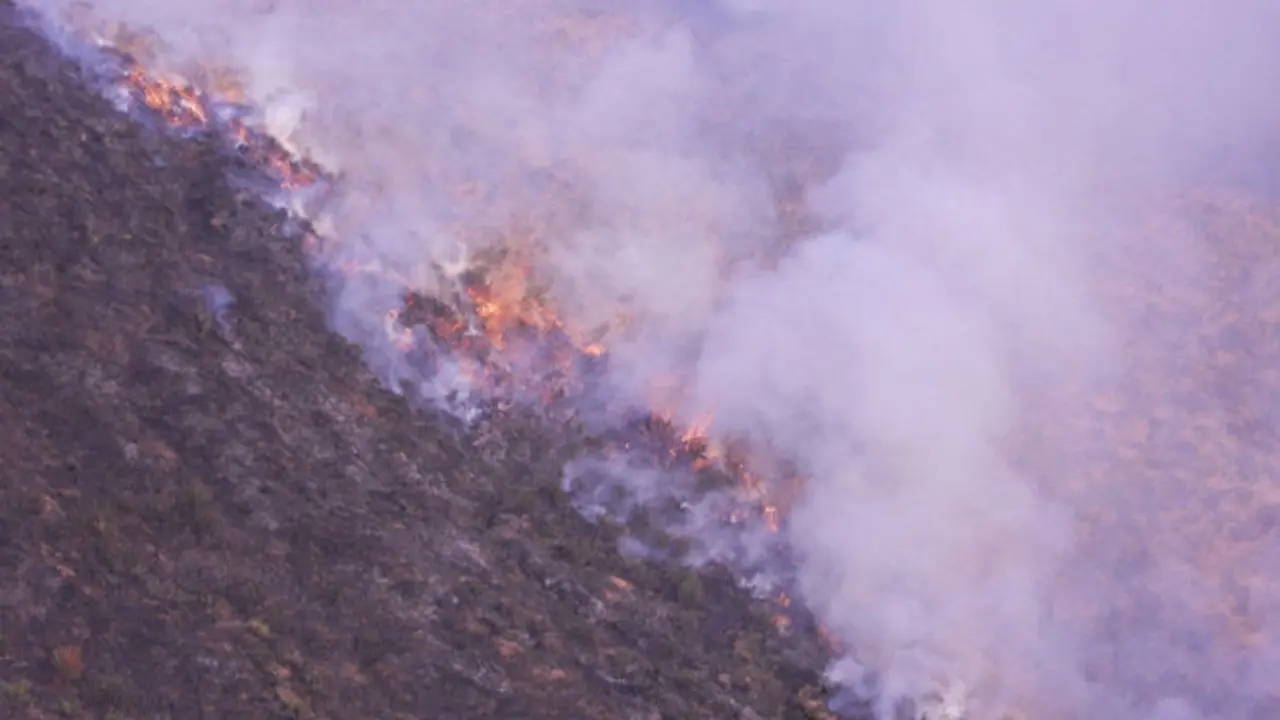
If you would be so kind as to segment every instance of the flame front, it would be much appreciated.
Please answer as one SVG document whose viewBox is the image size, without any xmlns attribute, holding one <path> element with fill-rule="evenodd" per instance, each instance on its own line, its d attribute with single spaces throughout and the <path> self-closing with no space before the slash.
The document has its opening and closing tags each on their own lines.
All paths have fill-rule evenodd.
<svg viewBox="0 0 1280 720">
<path fill-rule="evenodd" d="M 514 217 L 481 254 L 443 270 L 448 281 L 426 293 L 408 271 L 361 257 L 348 239 L 326 229 L 321 216 L 310 211 L 338 181 L 316 163 L 295 153 L 289 135 L 272 135 L 243 104 L 246 96 L 233 74 L 212 69 L 192 71 L 189 78 L 151 68 L 144 48 L 123 57 L 114 95 L 161 126 L 179 132 L 218 137 L 262 172 L 300 219 L 312 222 L 301 241 L 316 264 L 348 277 L 375 276 L 407 289 L 402 305 L 376 316 L 389 347 L 407 358 L 424 354 L 446 358 L 457 365 L 452 377 L 480 403 L 508 401 L 514 395 L 547 407 L 580 391 L 588 376 L 611 361 L 612 338 L 574 325 L 539 278 L 541 234 L 562 230 L 562 218 L 548 222 Z M 644 438 L 622 433 L 602 439 L 603 453 L 624 456 L 640 449 L 654 450 L 660 467 L 682 469 L 697 477 L 728 478 L 734 501 L 717 507 L 722 523 L 739 528 L 785 533 L 789 512 L 806 485 L 803 477 L 761 449 L 721 440 L 712 411 L 691 418 L 684 414 L 686 389 L 680 377 L 658 377 L 648 387 Z M 1041 435 L 1076 433 L 1087 439 L 1063 439 L 1061 447 L 1085 447 L 1099 426 L 1097 413 L 1052 413 Z M 794 188 L 777 209 L 790 237 L 810 233 L 802 188 Z M 1223 613 L 1232 625 L 1229 633 L 1249 644 L 1262 634 L 1257 620 L 1241 602 Z M 483 204 L 491 197 L 489 189 L 466 177 L 454 184 L 442 183 L 453 202 Z M 770 588 L 777 606 L 773 621 L 780 634 L 791 632 L 798 602 Z M 1085 525 L 1103 528 L 1125 523 L 1110 506 L 1081 514 Z M 1115 466 L 1098 469 L 1073 506 L 1086 507 Z M 1206 574 L 1227 573 L 1233 564 L 1214 555 L 1207 544 L 1196 551 L 1205 556 Z M 836 655 L 843 651 L 836 637 L 819 627 L 820 638 Z M 1136 430 L 1122 428 L 1107 438 L 1135 432 L 1146 443 L 1149 432 L 1144 424 Z M 630 319 L 616 316 L 608 328 L 626 330 Z M 1119 417 L 1118 401 L 1103 408 L 1102 415 Z M 1215 427 L 1201 427 L 1195 432 L 1202 437 Z M 554 32 L 579 32 L 571 26 Z M 455 228 L 466 238 L 469 228 Z M 1101 540 L 1115 535 L 1099 532 Z"/>
<path fill-rule="evenodd" d="M 421 338 L 412 328 L 422 327 L 441 350 L 463 360 L 463 378 L 481 398 L 499 398 L 514 384 L 547 400 L 573 392 L 581 363 L 608 360 L 608 345 L 571 327 L 537 285 L 534 270 L 535 234 L 527 229 L 506 234 L 494 253 L 452 273 L 457 278 L 458 290 L 449 297 L 428 297 L 406 293 L 403 307 L 387 311 L 382 323 L 389 343 L 401 353 L 420 351 Z M 130 54 L 120 53 L 125 68 L 114 84 L 119 94 L 130 101 L 130 108 L 159 119 L 176 131 L 213 132 L 258 167 L 282 192 L 303 193 L 331 180 L 317 164 L 289 152 L 289 138 L 276 138 L 242 119 L 245 112 L 234 112 L 245 97 L 230 73 L 204 70 L 200 74 L 201 83 L 151 72 Z M 775 533 L 782 529 L 789 500 L 795 497 L 801 484 L 796 478 L 774 483 L 748 470 L 744 455 L 711 438 L 714 415 L 706 414 L 679 428 L 669 402 L 683 394 L 679 380 L 669 378 L 654 382 L 653 420 L 666 429 L 668 462 L 684 463 L 694 472 L 713 470 L 734 477 L 742 500 L 724 519 L 731 524 L 755 523 Z M 348 277 L 371 273 L 391 279 L 406 287 L 414 286 L 377 262 L 358 262 L 342 254 L 343 238 L 325 237 L 311 226 L 302 243 L 316 261 Z M 537 348 L 540 367 L 520 374 L 518 357 L 532 346 Z M 622 453 L 631 449 L 630 441 L 618 441 L 605 450 Z M 784 593 L 777 598 L 782 612 L 792 605 Z M 628 319 L 620 316 L 612 325 L 625 328 Z M 778 621 L 784 631 L 791 621 Z"/>
</svg>

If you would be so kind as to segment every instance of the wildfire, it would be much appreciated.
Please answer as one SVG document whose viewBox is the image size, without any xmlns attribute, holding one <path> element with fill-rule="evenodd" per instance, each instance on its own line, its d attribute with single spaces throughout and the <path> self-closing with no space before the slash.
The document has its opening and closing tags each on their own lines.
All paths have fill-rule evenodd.
<svg viewBox="0 0 1280 720">
<path fill-rule="evenodd" d="M 390 345 L 406 355 L 419 350 L 423 337 L 413 328 L 423 327 L 438 347 L 467 362 L 461 364 L 462 375 L 483 393 L 495 394 L 514 382 L 530 386 L 548 400 L 567 391 L 579 362 L 606 359 L 610 351 L 603 342 L 582 336 L 564 322 L 544 294 L 537 291 L 529 259 L 532 232 L 512 233 L 498 255 L 458 273 L 460 289 L 452 300 L 408 294 L 402 307 L 385 312 L 383 326 Z M 274 138 L 242 120 L 240 88 L 224 74 L 205 72 L 199 85 L 183 78 L 158 76 L 127 55 L 114 88 L 129 109 L 146 113 L 175 131 L 211 133 L 223 139 L 229 149 L 244 156 L 285 192 L 311 189 L 329 180 L 321 167 L 288 151 L 286 141 Z M 660 410 L 670 403 L 654 402 L 653 419 L 668 430 L 667 462 L 684 463 L 692 472 L 719 471 L 734 479 L 744 501 L 724 518 L 729 524 L 756 523 L 773 533 L 780 532 L 787 507 L 786 498 L 761 477 L 748 471 L 741 454 L 710 438 L 713 416 L 706 414 L 679 428 L 673 413 Z M 323 237 L 312 229 L 303 238 L 304 248 L 315 258 L 345 275 L 378 274 L 414 286 L 377 262 L 361 262 L 338 256 L 342 238 Z M 520 354 L 532 347 L 538 348 L 536 377 L 513 377 Z M 784 592 L 776 597 L 779 609 L 773 621 L 781 634 L 791 631 L 791 600 Z M 679 394 L 678 383 L 654 394 L 668 399 Z M 784 491 L 795 490 L 796 481 L 789 480 L 778 486 Z M 632 447 L 626 440 L 617 449 L 624 452 Z M 616 324 L 626 326 L 625 317 Z"/>
<path fill-rule="evenodd" d="M 206 126 L 210 120 L 210 115 L 200 97 L 193 88 L 187 85 L 151 76 L 139 67 L 135 66 L 128 69 L 124 82 L 126 87 L 135 91 L 137 96 L 142 103 L 174 127 Z"/>
<path fill-rule="evenodd" d="M 447 271 L 457 282 L 452 292 L 431 297 L 411 293 L 403 298 L 403 306 L 386 311 L 380 322 L 389 346 L 406 355 L 441 351 L 458 361 L 458 375 L 482 397 L 503 396 L 513 386 L 547 402 L 575 391 L 586 367 L 598 367 L 610 360 L 609 342 L 572 326 L 558 310 L 553 297 L 539 287 L 535 259 L 539 223 L 513 220 L 494 252 Z M 222 139 L 229 150 L 241 154 L 285 193 L 326 193 L 333 180 L 322 167 L 291 150 L 287 137 L 274 137 L 249 121 L 244 94 L 234 75 L 212 69 L 193 70 L 188 77 L 153 71 L 144 47 L 133 38 L 114 37 L 122 68 L 112 87 L 114 96 L 165 127 L 180 132 L 198 132 Z M 804 480 L 790 468 L 769 466 L 745 449 L 716 438 L 712 413 L 679 421 L 683 386 L 678 378 L 660 378 L 652 386 L 645 447 L 655 447 L 664 467 L 683 467 L 700 476 L 715 474 L 732 482 L 736 504 L 724 511 L 724 523 L 781 533 Z M 420 285 L 375 261 L 352 259 L 340 251 L 344 240 L 311 228 L 303 238 L 304 248 L 320 263 L 348 277 L 379 275 L 409 289 Z M 1261 635 L 1257 619 L 1248 616 L 1248 589 L 1233 580 L 1232 605 L 1224 613 L 1252 643 Z M 1099 424 L 1091 414 L 1052 413 L 1045 431 L 1096 437 Z M 788 188 L 779 211 L 796 236 L 808 231 L 803 188 Z M 1148 444 L 1149 424 L 1121 425 L 1120 401 L 1109 399 L 1098 409 L 1113 422 L 1117 436 L 1134 436 Z M 785 591 L 773 597 L 778 609 L 773 621 L 781 633 L 790 632 L 793 600 Z M 483 203 L 488 192 L 481 184 L 464 180 L 453 190 L 464 202 Z M 550 36 L 582 39 L 582 17 L 546 29 Z M 1195 445 L 1211 433 L 1226 434 L 1226 421 L 1204 422 L 1187 435 Z M 624 454 L 643 444 L 633 437 L 606 441 L 606 450 Z M 823 644 L 839 653 L 839 641 L 825 628 L 817 628 Z M 1109 506 L 1089 521 L 1101 525 L 1117 523 Z M 1090 485 L 1079 490 L 1082 497 L 1089 497 L 1097 485 L 1108 481 L 1100 469 Z M 616 318 L 615 327 L 627 327 L 627 318 Z M 1171 424 L 1181 413 L 1169 413 L 1164 421 Z M 1060 419 L 1078 416 L 1078 427 Z M 1251 484 L 1248 493 L 1263 493 Z M 1150 394 L 1165 394 L 1161 387 Z"/>
</svg>

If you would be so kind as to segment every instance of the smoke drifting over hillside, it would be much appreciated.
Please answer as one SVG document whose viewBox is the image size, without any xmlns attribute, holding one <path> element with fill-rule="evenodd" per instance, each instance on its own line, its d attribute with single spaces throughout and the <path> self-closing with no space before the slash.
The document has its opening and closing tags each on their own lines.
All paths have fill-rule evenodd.
<svg viewBox="0 0 1280 720">
<path fill-rule="evenodd" d="M 744 439 L 795 466 L 806 479 L 786 529 L 802 597 L 848 652 L 831 674 L 854 689 L 872 681 L 887 699 L 964 686 L 972 718 L 1013 708 L 1044 717 L 1248 718 L 1280 673 L 1275 628 L 1259 624 L 1250 647 L 1232 647 L 1206 617 L 1218 601 L 1178 553 L 1159 553 L 1137 523 L 1122 532 L 1090 526 L 1085 510 L 1124 494 L 1125 475 L 1068 493 L 1075 457 L 1039 464 L 1022 458 L 1058 452 L 1027 421 L 1073 407 L 1078 394 L 1114 383 L 1128 365 L 1125 348 L 1144 331 L 1108 306 L 1099 288 L 1130 269 L 1148 281 L 1196 285 L 1204 241 L 1160 200 L 1198 181 L 1242 178 L 1280 113 L 1269 79 L 1279 57 L 1277 10 L 1263 1 L 1125 0 L 1104 4 L 990 0 L 961 4 L 851 0 L 599 1 L 337 0 L 36 0 L 31 5 L 76 27 L 146 29 L 154 39 L 136 42 L 151 64 L 193 76 L 199 67 L 229 68 L 271 131 L 342 177 L 316 222 L 327 235 L 351 239 L 401 280 L 347 286 L 333 297 L 333 321 L 384 367 L 383 320 L 406 290 L 445 294 L 454 266 L 496 249 L 527 251 L 537 284 L 573 333 L 609 347 L 611 396 L 619 407 L 650 407 L 655 386 L 678 388 L 659 400 L 685 422 L 712 415 L 712 437 Z M 1262 616 L 1280 597 L 1264 583 L 1253 592 Z M 1119 606 L 1126 610 L 1143 625 L 1103 621 Z M 1159 235 L 1139 232 L 1157 211 L 1167 224 Z M 1143 489 L 1176 506 L 1178 487 Z"/>
</svg>

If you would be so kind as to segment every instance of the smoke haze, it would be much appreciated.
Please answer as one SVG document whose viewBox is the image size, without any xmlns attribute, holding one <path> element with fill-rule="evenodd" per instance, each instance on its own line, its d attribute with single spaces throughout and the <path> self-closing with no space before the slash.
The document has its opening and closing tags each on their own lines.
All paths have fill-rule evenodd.
<svg viewBox="0 0 1280 720">
<path fill-rule="evenodd" d="M 1012 709 L 1042 718 L 1256 718 L 1280 676 L 1274 527 L 1244 549 L 1204 558 L 1231 533 L 1195 485 L 1166 480 L 1176 441 L 1145 433 L 1143 461 L 1120 457 L 1094 430 L 1100 399 L 1122 395 L 1138 415 L 1154 413 L 1159 391 L 1139 388 L 1143 376 L 1196 357 L 1181 341 L 1197 322 L 1190 310 L 1154 330 L 1129 287 L 1181 287 L 1194 297 L 1210 285 L 1210 240 L 1169 196 L 1206 182 L 1254 181 L 1280 110 L 1270 75 L 1280 57 L 1277 6 L 1261 1 L 1154 0 L 933 3 L 878 0 L 539 0 L 517 4 L 484 0 L 28 0 L 58 21 L 122 41 L 117 25 L 148 32 L 150 64 L 194 77 L 198 67 L 230 68 L 271 132 L 341 176 L 335 196 L 313 216 L 319 228 L 396 273 L 377 284 L 347 284 L 333 295 L 333 322 L 381 368 L 397 367 L 383 336 L 384 318 L 407 290 L 446 293 L 452 267 L 499 247 L 528 253 L 539 284 L 574 333 L 610 347 L 610 395 L 620 409 L 659 402 L 687 422 L 712 414 L 711 436 L 747 440 L 795 466 L 806 479 L 786 529 L 800 596 L 848 653 L 830 672 L 851 689 L 874 683 L 886 702 L 963 686 L 974 720 Z M 1223 574 L 1251 578 L 1247 639 L 1221 622 Z M 1250 448 L 1258 487 L 1275 482 L 1270 448 Z M 1243 307 L 1262 307 L 1275 266 L 1258 271 Z M 648 474 L 620 480 L 652 495 L 662 482 Z M 1219 473 L 1205 462 L 1186 472 Z"/>
</svg>

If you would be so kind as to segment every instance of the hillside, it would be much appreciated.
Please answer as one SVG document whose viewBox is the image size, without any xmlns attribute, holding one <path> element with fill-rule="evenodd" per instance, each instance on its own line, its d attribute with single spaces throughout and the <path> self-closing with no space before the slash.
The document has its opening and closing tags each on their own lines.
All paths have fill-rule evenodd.
<svg viewBox="0 0 1280 720">
<path fill-rule="evenodd" d="M 815 641 L 777 634 L 767 604 L 754 602 L 722 574 L 698 574 L 619 557 L 613 531 L 586 523 L 560 493 L 555 431 L 516 417 L 497 417 L 467 431 L 409 408 L 365 371 L 355 350 L 328 331 L 299 246 L 281 231 L 282 215 L 226 184 L 224 159 L 209 144 L 166 138 L 113 111 L 45 41 L 14 25 L 10 9 L 0 5 L 0 449 L 0 716 L 16 718 L 797 718 L 825 716 Z M 221 326 L 207 300 L 232 299 Z"/>
</svg>

